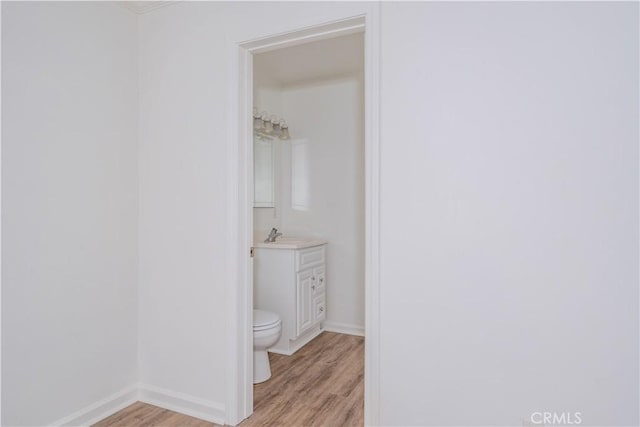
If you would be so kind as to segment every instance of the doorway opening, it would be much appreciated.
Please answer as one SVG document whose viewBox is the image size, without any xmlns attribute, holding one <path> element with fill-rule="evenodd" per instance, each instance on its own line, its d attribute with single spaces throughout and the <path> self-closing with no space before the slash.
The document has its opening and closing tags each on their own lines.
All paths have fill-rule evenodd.
<svg viewBox="0 0 640 427">
<path fill-rule="evenodd" d="M 340 352 L 357 347 L 366 331 L 364 347 L 364 422 L 369 425 L 377 423 L 378 367 L 378 91 L 377 26 L 371 16 L 366 15 L 243 43 L 239 47 L 238 146 L 229 153 L 238 163 L 237 227 L 232 235 L 238 254 L 236 288 L 231 289 L 229 302 L 237 309 L 230 339 L 227 423 L 235 425 L 251 414 L 254 408 L 253 326 L 255 309 L 275 313 L 282 321 L 281 335 L 271 349 L 274 372 L 287 370 L 286 364 L 294 361 L 296 354 L 332 345 Z M 270 243 L 264 243 L 273 228 L 284 234 Z M 262 280 L 266 275 L 282 274 L 278 280 Z M 255 387 L 267 387 L 272 379 Z M 274 283 L 283 285 L 281 289 L 273 289 Z M 350 364 L 359 362 L 352 356 Z M 341 357 L 332 356 L 339 363 Z"/>
</svg>

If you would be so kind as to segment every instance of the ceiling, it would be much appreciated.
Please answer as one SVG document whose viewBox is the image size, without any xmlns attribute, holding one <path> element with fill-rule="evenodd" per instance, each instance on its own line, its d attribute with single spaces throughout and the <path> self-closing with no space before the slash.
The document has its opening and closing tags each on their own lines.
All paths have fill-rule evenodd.
<svg viewBox="0 0 640 427">
<path fill-rule="evenodd" d="M 254 60 L 254 75 L 263 80 L 267 80 L 283 86 L 350 75 L 363 72 L 364 66 L 364 33 L 359 33 L 350 35 L 303 44 L 255 55 Z"/>
<path fill-rule="evenodd" d="M 133 12 L 137 14 L 143 14 L 159 8 L 173 4 L 177 2 L 168 0 L 162 1 L 138 1 L 127 0 L 123 1 L 119 1 L 118 3 Z"/>
</svg>

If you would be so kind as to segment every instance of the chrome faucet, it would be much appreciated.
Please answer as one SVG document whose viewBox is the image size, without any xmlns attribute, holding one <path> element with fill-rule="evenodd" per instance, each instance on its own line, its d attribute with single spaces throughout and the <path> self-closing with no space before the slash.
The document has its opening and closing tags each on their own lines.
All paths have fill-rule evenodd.
<svg viewBox="0 0 640 427">
<path fill-rule="evenodd" d="M 279 233 L 277 229 L 273 227 L 269 235 L 265 241 L 263 242 L 267 243 L 271 243 L 275 242 L 277 237 L 282 236 L 282 233 Z"/>
</svg>

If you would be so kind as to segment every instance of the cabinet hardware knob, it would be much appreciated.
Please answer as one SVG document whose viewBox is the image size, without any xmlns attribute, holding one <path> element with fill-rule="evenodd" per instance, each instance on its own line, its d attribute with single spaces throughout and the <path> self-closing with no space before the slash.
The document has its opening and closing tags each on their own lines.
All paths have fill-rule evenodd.
<svg viewBox="0 0 640 427">
<path fill-rule="evenodd" d="M 324 278 L 320 278 L 320 279 L 321 284 L 324 280 Z"/>
<path fill-rule="evenodd" d="M 321 306 L 319 309 L 320 312 L 323 312 L 324 310 L 323 306 L 322 308 Z"/>
<path fill-rule="evenodd" d="M 315 281 L 315 276 L 312 276 L 311 280 L 314 281 Z"/>
<path fill-rule="evenodd" d="M 314 289 L 315 291 L 315 285 L 314 285 L 311 287 L 313 291 Z"/>
</svg>

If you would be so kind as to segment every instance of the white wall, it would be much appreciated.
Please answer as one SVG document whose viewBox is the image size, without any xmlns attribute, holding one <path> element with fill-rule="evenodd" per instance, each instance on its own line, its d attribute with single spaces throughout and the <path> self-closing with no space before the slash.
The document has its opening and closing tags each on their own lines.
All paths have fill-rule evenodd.
<svg viewBox="0 0 640 427">
<path fill-rule="evenodd" d="M 187 3 L 164 8 L 139 18 L 140 108 L 139 112 L 140 176 L 139 254 L 140 322 L 140 378 L 142 383 L 215 402 L 224 402 L 224 336 L 226 311 L 224 307 L 225 217 L 224 192 L 226 184 L 225 147 L 227 111 L 225 107 L 226 91 L 225 83 L 226 70 L 217 59 L 226 47 L 221 29 L 228 17 L 216 14 L 214 5 Z"/>
<path fill-rule="evenodd" d="M 280 213 L 282 231 L 288 236 L 314 236 L 329 240 L 327 255 L 327 311 L 326 326 L 364 333 L 364 137 L 363 84 L 362 75 L 338 79 L 327 80 L 285 88 L 282 94 L 285 115 L 294 139 L 282 143 L 282 182 L 280 195 L 282 202 Z M 307 183 L 308 195 L 305 207 L 293 199 L 292 190 L 294 178 L 298 180 L 298 185 Z M 292 165 L 301 163 L 307 165 L 301 178 L 291 173 Z M 292 145 L 298 146 L 293 152 Z"/>
<path fill-rule="evenodd" d="M 381 327 L 381 420 L 384 425 L 520 425 L 535 411 L 582 412 L 582 425 L 638 425 L 638 5 L 594 3 L 382 3 L 382 86 Z"/>
<path fill-rule="evenodd" d="M 110 3 L 2 2 L 2 406 L 2 425 L 47 425 L 137 382 L 137 151 L 137 79 L 136 18 L 129 11 Z"/>
<path fill-rule="evenodd" d="M 230 101 L 236 89 L 231 83 L 236 42 L 363 13 L 371 6 L 366 3 L 253 3 L 182 2 L 141 16 L 139 21 L 140 83 L 140 349 L 141 380 L 146 383 L 205 400 L 211 404 L 225 402 L 226 328 L 231 311 L 225 303 L 225 288 L 232 254 L 226 249 L 227 223 L 227 146 L 233 110 Z"/>
<path fill-rule="evenodd" d="M 632 4 L 460 3 L 382 4 L 382 302 L 381 418 L 382 424 L 521 424 L 534 410 L 583 411 L 584 424 L 637 424 L 637 301 L 637 65 L 637 6 Z M 240 4 L 182 3 L 140 17 L 141 80 L 141 292 L 150 298 L 141 304 L 143 380 L 216 401 L 224 401 L 224 340 L 227 309 L 224 304 L 225 256 L 226 144 L 230 123 L 234 42 L 366 12 L 369 4 L 335 3 Z"/>
<path fill-rule="evenodd" d="M 381 422 L 386 425 L 519 425 L 534 411 L 582 411 L 583 425 L 638 425 L 638 64 L 638 4 L 626 3 L 382 3 L 381 326 Z M 139 239 L 139 375 L 143 382 L 212 403 L 225 401 L 225 334 L 229 312 L 224 293 L 231 254 L 226 251 L 227 139 L 231 131 L 234 51 L 236 42 L 367 12 L 369 3 L 220 3 L 182 2 L 139 17 L 139 234 L 136 229 L 135 79 L 135 18 L 106 3 L 3 3 L 3 300 L 2 305 L 3 424 L 42 424 L 67 414 L 135 380 L 135 283 L 136 233 Z"/>
</svg>

